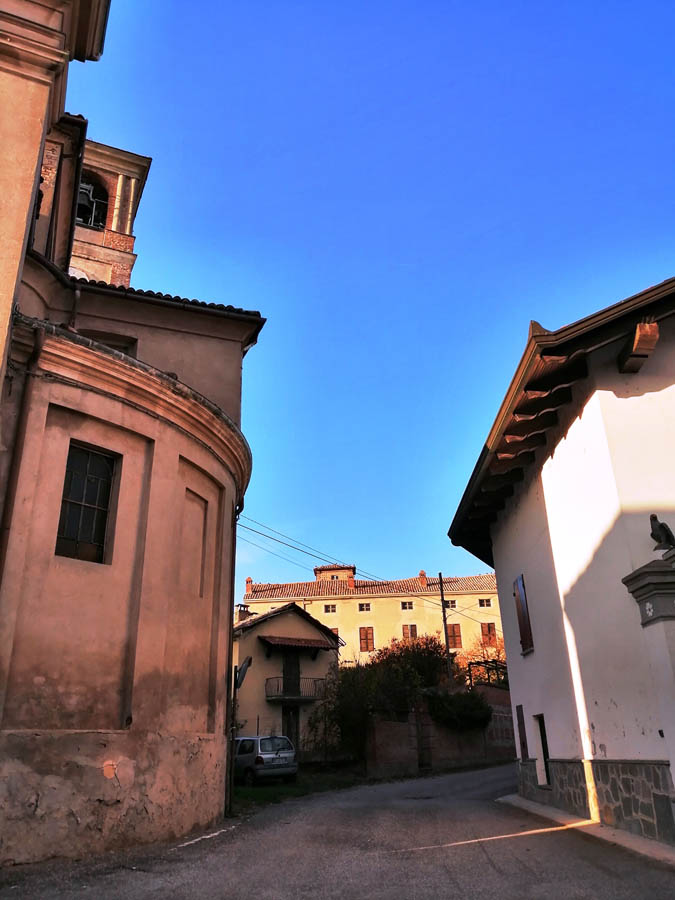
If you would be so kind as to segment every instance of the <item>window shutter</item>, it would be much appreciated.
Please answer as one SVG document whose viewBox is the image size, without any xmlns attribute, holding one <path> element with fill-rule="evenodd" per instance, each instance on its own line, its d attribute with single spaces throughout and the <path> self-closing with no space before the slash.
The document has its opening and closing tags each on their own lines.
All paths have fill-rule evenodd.
<svg viewBox="0 0 675 900">
<path fill-rule="evenodd" d="M 533 649 L 533 638 L 523 575 L 521 573 L 514 582 L 513 593 L 515 600 L 520 635 L 521 649 L 523 653 L 527 652 Z"/>
</svg>

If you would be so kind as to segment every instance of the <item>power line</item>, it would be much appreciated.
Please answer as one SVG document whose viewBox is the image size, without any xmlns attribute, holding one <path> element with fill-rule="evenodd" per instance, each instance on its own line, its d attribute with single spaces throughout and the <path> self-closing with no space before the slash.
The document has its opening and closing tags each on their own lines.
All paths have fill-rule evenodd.
<svg viewBox="0 0 675 900">
<path fill-rule="evenodd" d="M 293 548 L 300 552 L 306 552 L 298 548 L 304 547 L 321 556 L 315 558 L 321 558 L 326 562 L 330 561 L 349 567 L 352 565 L 338 558 L 326 553 L 312 546 L 302 542 L 253 518 L 241 514 L 240 517 L 260 526 L 288 540 L 299 546 Z M 375 581 L 385 581 L 370 573 L 356 566 L 357 572 Z M 241 527 L 248 527 L 243 525 Z"/>
<path fill-rule="evenodd" d="M 259 521 L 247 516 L 241 514 L 240 517 L 260 526 L 271 532 L 294 542 L 294 543 L 320 554 L 327 559 L 331 559 L 336 563 L 344 565 L 349 565 L 341 560 L 324 553 L 316 548 L 302 542 Z"/>
<path fill-rule="evenodd" d="M 349 566 L 350 564 L 343 563 L 338 558 L 324 554 L 319 556 L 320 551 L 283 533 L 263 523 L 242 514 L 239 518 L 244 518 L 255 523 L 266 529 L 286 538 L 294 543 L 289 543 L 262 532 L 239 523 L 238 527 L 259 535 L 265 538 L 276 542 L 288 547 L 293 550 L 324 562 L 331 560 L 336 561 L 342 565 Z M 422 599 L 423 601 L 441 608 L 441 603 L 431 599 L 420 593 L 401 592 L 399 596 L 414 599 Z M 297 566 L 302 568 L 306 568 L 299 563 L 275 553 L 261 545 L 253 544 L 261 549 L 266 550 L 271 554 L 292 563 Z M 474 617 L 461 610 L 454 608 L 453 612 L 466 618 L 478 624 L 482 624 L 481 620 Z M 390 580 L 382 579 L 370 573 L 369 578 L 381 584 L 387 584 Z M 316 553 L 301 549 L 301 546 L 309 548 L 311 550 L 316 550 Z M 502 630 L 498 630 L 495 622 L 495 632 L 503 636 Z M 357 572 L 364 574 L 368 574 L 363 570 L 357 568 Z M 464 607 L 463 609 L 472 608 L 470 607 Z M 248 543 L 254 543 L 249 540 Z"/>
<path fill-rule="evenodd" d="M 259 535 L 288 547 L 296 551 L 320 560 L 325 562 L 325 558 L 319 556 L 306 550 L 302 550 L 292 544 L 266 534 L 258 530 L 239 523 L 238 527 Z"/>
<path fill-rule="evenodd" d="M 307 571 L 307 566 L 280 554 L 275 553 L 270 549 L 238 535 L 237 539 L 265 551 L 270 554 L 278 558 L 286 561 Z"/>
</svg>

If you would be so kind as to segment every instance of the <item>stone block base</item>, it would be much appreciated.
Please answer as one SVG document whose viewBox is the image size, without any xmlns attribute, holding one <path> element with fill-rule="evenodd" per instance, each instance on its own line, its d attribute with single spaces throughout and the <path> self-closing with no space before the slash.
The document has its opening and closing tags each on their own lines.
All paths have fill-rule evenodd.
<svg viewBox="0 0 675 900">
<path fill-rule="evenodd" d="M 589 811 L 586 784 L 582 762 L 578 760 L 549 760 L 549 767 L 551 778 L 551 785 L 539 785 L 537 776 L 536 760 L 530 759 L 519 762 L 519 794 L 536 802 L 557 807 L 583 818 L 589 818 Z"/>
<path fill-rule="evenodd" d="M 634 834 L 656 839 L 675 845 L 675 822 L 673 812 L 675 796 L 669 763 L 661 761 L 594 760 L 592 766 L 597 791 L 600 820 L 605 824 L 624 829 Z"/>
<path fill-rule="evenodd" d="M 519 793 L 527 799 L 562 809 L 584 818 L 590 817 L 589 790 L 596 792 L 600 823 L 623 829 L 637 835 L 655 839 L 675 845 L 675 796 L 669 763 L 661 761 L 592 760 L 591 769 L 595 784 L 587 786 L 582 760 L 549 760 L 551 785 L 545 786 L 538 784 L 535 759 L 527 759 L 519 763 Z"/>
</svg>

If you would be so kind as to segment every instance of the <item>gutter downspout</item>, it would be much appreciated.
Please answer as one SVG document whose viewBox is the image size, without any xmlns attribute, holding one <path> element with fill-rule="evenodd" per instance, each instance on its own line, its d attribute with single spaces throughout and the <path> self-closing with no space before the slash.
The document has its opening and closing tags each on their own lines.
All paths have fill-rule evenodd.
<svg viewBox="0 0 675 900">
<path fill-rule="evenodd" d="M 33 391 L 35 376 L 46 337 L 44 327 L 38 327 L 35 332 L 35 341 L 33 350 L 26 364 L 26 379 L 21 400 L 12 456 L 8 477 L 5 499 L 0 530 L 0 581 L 3 572 L 10 525 L 15 501 L 19 470 L 26 438 L 28 412 Z"/>
<path fill-rule="evenodd" d="M 81 292 L 79 287 L 76 287 L 74 291 L 74 296 L 70 314 L 67 326 L 68 330 L 72 330 L 76 331 L 76 319 L 79 303 L 81 296 Z"/>
<path fill-rule="evenodd" d="M 74 185 L 73 198 L 71 210 L 70 229 L 65 262 L 66 276 L 71 261 L 74 239 L 79 191 L 83 166 L 86 135 L 88 123 L 86 119 L 82 122 L 73 118 L 70 120 L 80 126 L 81 130 L 81 134 L 74 176 Z"/>
<path fill-rule="evenodd" d="M 232 663 L 233 657 L 233 612 L 230 610 L 230 616 L 226 658 L 225 688 L 226 686 L 225 707 L 226 764 L 225 771 L 225 799 L 224 814 L 227 818 L 232 816 L 232 809 L 234 774 L 234 732 L 236 726 L 234 704 L 236 693 L 233 682 L 234 670 Z M 230 563 L 230 597 L 234 602 L 235 580 L 236 542 L 237 525 L 239 516 L 244 507 L 243 498 L 233 507 L 231 552 Z"/>
<path fill-rule="evenodd" d="M 45 329 L 39 326 L 35 332 L 35 340 L 33 350 L 26 364 L 26 380 L 20 404 L 19 414 L 7 484 L 0 533 L 0 586 L 4 577 L 5 567 L 10 530 L 17 494 L 19 477 L 26 439 L 28 421 L 40 357 L 46 340 Z M 7 685 L 5 679 L 0 679 L 0 720 L 2 719 Z"/>
</svg>

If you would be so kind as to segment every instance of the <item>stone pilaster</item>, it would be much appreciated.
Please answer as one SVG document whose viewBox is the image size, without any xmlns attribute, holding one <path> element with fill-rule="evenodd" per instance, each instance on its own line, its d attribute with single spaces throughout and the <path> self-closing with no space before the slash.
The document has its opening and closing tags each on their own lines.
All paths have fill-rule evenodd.
<svg viewBox="0 0 675 900">
<path fill-rule="evenodd" d="M 647 626 L 670 619 L 675 620 L 675 569 L 672 564 L 675 559 L 675 551 L 668 551 L 662 559 L 652 561 L 640 567 L 621 580 L 638 604 L 642 628 Z"/>
<path fill-rule="evenodd" d="M 0 378 L 4 370 L 10 315 L 17 287 L 20 282 L 31 218 L 34 206 L 44 140 L 48 130 L 63 114 L 68 63 L 70 59 L 99 58 L 103 43 L 109 0 L 95 0 L 89 3 L 79 3 L 72 0 L 42 0 L 40 4 L 0 0 L 0 106 L 4 114 L 0 118 Z"/>
</svg>

